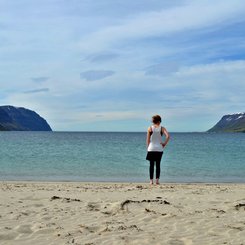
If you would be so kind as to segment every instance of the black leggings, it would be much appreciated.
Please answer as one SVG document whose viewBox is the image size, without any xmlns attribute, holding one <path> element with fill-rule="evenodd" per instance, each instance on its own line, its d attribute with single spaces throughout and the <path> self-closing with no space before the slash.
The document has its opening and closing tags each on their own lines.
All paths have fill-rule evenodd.
<svg viewBox="0 0 245 245">
<path fill-rule="evenodd" d="M 160 164 L 161 160 L 159 161 L 155 161 L 151 160 L 150 163 L 149 171 L 150 175 L 150 179 L 153 179 L 154 175 L 154 163 L 156 163 L 156 179 L 159 179 L 160 177 Z"/>
</svg>

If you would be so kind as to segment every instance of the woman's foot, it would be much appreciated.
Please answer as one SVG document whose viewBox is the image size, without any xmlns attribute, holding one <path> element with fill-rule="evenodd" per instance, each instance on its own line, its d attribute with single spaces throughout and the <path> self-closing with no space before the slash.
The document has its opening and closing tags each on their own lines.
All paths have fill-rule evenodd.
<svg viewBox="0 0 245 245">
<path fill-rule="evenodd" d="M 151 179 L 150 182 L 151 185 L 153 185 L 153 179 Z"/>
<path fill-rule="evenodd" d="M 156 185 L 157 185 L 161 184 L 159 183 L 159 179 L 156 179 Z"/>
</svg>

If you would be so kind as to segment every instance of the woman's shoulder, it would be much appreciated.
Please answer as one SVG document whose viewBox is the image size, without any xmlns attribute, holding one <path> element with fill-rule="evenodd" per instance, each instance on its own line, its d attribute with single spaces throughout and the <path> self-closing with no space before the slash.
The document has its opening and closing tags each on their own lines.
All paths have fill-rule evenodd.
<svg viewBox="0 0 245 245">
<path fill-rule="evenodd" d="M 147 130 L 148 132 L 152 132 L 152 126 L 149 126 Z"/>
</svg>

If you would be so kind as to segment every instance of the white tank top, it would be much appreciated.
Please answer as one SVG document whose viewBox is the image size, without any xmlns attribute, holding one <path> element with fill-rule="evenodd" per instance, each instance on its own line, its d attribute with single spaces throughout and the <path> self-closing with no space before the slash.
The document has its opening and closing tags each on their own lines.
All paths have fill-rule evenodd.
<svg viewBox="0 0 245 245">
<path fill-rule="evenodd" d="M 163 148 L 161 144 L 162 143 L 161 128 L 162 128 L 161 126 L 157 127 L 151 126 L 152 134 L 150 139 L 150 143 L 147 150 L 149 151 L 153 151 L 162 152 L 163 150 Z"/>
</svg>

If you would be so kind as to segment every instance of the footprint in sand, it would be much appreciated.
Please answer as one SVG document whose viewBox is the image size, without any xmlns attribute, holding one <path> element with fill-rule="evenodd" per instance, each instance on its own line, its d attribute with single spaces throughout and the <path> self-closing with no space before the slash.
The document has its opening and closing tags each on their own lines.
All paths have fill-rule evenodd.
<svg viewBox="0 0 245 245">
<path fill-rule="evenodd" d="M 95 202 L 89 202 L 87 205 L 87 209 L 90 211 L 100 211 L 100 204 L 99 204 Z"/>
<path fill-rule="evenodd" d="M 6 241 L 14 240 L 19 234 L 16 232 L 7 232 L 9 233 L 0 234 L 0 240 L 0 244 L 4 244 L 5 243 L 1 243 L 1 241 L 5 242 Z"/>
<path fill-rule="evenodd" d="M 173 245 L 184 245 L 185 243 L 183 241 L 179 240 L 171 240 L 166 244 Z"/>
<path fill-rule="evenodd" d="M 105 229 L 103 228 L 102 228 L 99 226 L 93 226 L 79 225 L 81 229 L 80 232 L 83 232 L 81 233 L 86 232 L 94 233 L 97 232 L 101 232 Z"/>
<path fill-rule="evenodd" d="M 120 204 L 121 206 L 120 202 L 115 202 L 113 203 L 109 203 L 105 205 L 103 210 L 102 213 L 108 215 L 116 215 L 120 210 L 121 212 L 121 208 Z"/>
<path fill-rule="evenodd" d="M 58 230 L 55 223 L 47 223 L 49 224 L 41 223 L 38 223 L 34 224 L 31 228 L 31 229 L 35 235 L 39 234 L 43 235 L 44 234 L 50 234 L 56 232 Z M 59 230 L 61 230 L 60 228 Z"/>
<path fill-rule="evenodd" d="M 20 233 L 29 234 L 33 233 L 33 230 L 31 229 L 31 225 L 20 225 L 16 227 L 15 226 L 15 230 Z"/>
<path fill-rule="evenodd" d="M 49 228 L 45 228 L 37 230 L 33 233 L 38 234 L 50 234 L 55 232 L 55 229 Z"/>
</svg>

